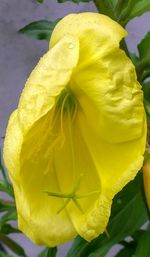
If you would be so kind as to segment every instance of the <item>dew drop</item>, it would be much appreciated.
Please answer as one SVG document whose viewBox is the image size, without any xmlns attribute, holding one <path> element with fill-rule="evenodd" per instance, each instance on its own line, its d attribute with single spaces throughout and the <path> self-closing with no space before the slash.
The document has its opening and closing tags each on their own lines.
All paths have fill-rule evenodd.
<svg viewBox="0 0 150 257">
<path fill-rule="evenodd" d="M 69 49 L 73 49 L 74 48 L 74 44 L 70 43 L 69 45 Z"/>
</svg>

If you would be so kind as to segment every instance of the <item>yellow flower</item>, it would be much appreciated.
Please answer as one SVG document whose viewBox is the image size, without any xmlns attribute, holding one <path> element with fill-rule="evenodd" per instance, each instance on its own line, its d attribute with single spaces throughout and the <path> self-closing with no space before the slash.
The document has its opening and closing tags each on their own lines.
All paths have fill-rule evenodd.
<svg viewBox="0 0 150 257">
<path fill-rule="evenodd" d="M 19 227 L 31 240 L 40 245 L 56 246 L 73 238 L 78 234 L 89 242 L 105 230 L 109 219 L 113 197 L 131 180 L 133 179 L 142 165 L 146 139 L 146 132 L 145 117 L 141 87 L 137 81 L 134 66 L 126 55 L 119 47 L 119 42 L 127 33 L 121 26 L 106 16 L 94 13 L 69 14 L 57 25 L 52 35 L 49 51 L 43 56 L 31 74 L 21 96 L 18 108 L 11 116 L 7 130 L 4 149 L 4 157 L 14 188 L 18 213 Z"/>
</svg>

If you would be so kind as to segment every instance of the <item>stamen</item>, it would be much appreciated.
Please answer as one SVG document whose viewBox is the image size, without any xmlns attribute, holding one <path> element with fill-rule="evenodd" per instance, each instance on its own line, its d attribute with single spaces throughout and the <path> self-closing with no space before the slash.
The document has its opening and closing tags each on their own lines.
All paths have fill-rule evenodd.
<svg viewBox="0 0 150 257">
<path fill-rule="evenodd" d="M 64 136 L 62 132 L 61 134 L 59 130 L 58 132 L 57 129 L 58 125 L 57 124 L 60 117 L 60 109 L 55 110 L 57 109 L 55 108 L 54 112 L 53 110 L 53 115 L 51 123 L 52 124 L 50 128 L 49 127 L 50 132 L 49 130 L 49 135 L 51 139 L 50 147 L 48 149 L 52 151 L 55 147 L 56 146 L 62 147 L 60 146 L 62 145 L 64 141 Z"/>
<path fill-rule="evenodd" d="M 73 122 L 76 116 L 77 112 L 77 103 L 75 103 L 75 107 L 74 112 L 72 118 L 72 122 Z"/>
<path fill-rule="evenodd" d="M 54 140 L 54 144 L 53 145 L 55 146 L 57 142 L 60 142 L 59 147 L 60 145 L 60 149 L 64 143 L 65 137 L 65 135 L 63 125 L 65 117 L 65 114 L 70 115 L 71 115 L 72 119 L 68 116 L 70 121 L 72 122 L 76 115 L 77 111 L 77 107 L 76 100 L 69 88 L 65 88 L 61 93 L 56 100 L 55 107 L 53 115 L 54 120 L 50 123 L 53 123 L 53 125 L 51 129 L 51 131 L 54 131 L 56 122 L 58 122 L 59 116 L 60 118 L 60 128 L 59 133 L 55 136 L 58 137 Z"/>
<path fill-rule="evenodd" d="M 72 164 L 73 168 L 72 166 L 73 173 L 75 173 L 75 169 L 76 171 L 75 166 L 75 158 L 74 149 L 73 142 L 72 129 L 71 125 L 72 121 L 71 123 L 71 117 L 70 110 L 68 110 L 68 121 L 69 125 L 68 123 L 69 135 L 71 150 Z"/>
<path fill-rule="evenodd" d="M 61 124 L 61 134 L 64 135 L 63 130 L 63 117 L 65 104 L 67 99 L 69 95 L 69 93 L 67 93 L 63 100 L 63 102 L 61 108 L 60 116 Z"/>
</svg>

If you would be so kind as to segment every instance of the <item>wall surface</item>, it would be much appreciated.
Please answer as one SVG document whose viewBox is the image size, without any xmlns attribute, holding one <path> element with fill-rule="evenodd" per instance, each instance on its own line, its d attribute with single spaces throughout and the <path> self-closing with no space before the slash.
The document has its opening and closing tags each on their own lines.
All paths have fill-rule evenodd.
<svg viewBox="0 0 150 257">
<path fill-rule="evenodd" d="M 57 4 L 55 0 L 46 0 L 44 5 L 37 5 L 34 0 L 0 0 L 0 137 L 2 137 L 5 133 L 6 124 L 11 113 L 17 106 L 19 97 L 28 76 L 39 59 L 46 51 L 48 47 L 48 42 L 42 41 L 37 41 L 29 38 L 23 35 L 18 34 L 17 31 L 28 23 L 35 20 L 44 19 L 53 20 L 62 17 L 67 14 L 72 12 L 76 13 L 86 11 L 97 11 L 92 3 L 84 3 L 77 5 L 71 3 Z M 127 29 L 129 33 L 127 40 L 129 47 L 132 52 L 136 51 L 136 45 L 145 34 L 147 30 L 150 30 L 150 13 L 146 13 L 144 16 L 135 19 L 128 24 Z M 14 237 L 21 242 L 21 244 L 25 246 L 29 257 L 36 257 L 41 248 L 34 245 L 28 239 L 23 236 L 18 235 Z M 62 246 L 60 250 L 58 257 L 63 257 L 67 246 Z M 108 256 L 113 257 L 113 251 Z M 2 146 L 2 138 L 0 144 Z"/>
</svg>

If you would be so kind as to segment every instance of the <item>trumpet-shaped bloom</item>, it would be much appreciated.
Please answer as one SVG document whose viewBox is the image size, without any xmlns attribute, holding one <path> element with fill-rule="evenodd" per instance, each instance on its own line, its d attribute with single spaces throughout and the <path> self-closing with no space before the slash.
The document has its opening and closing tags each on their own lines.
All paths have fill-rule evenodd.
<svg viewBox="0 0 150 257">
<path fill-rule="evenodd" d="M 141 87 L 137 81 L 135 70 L 130 60 L 119 47 L 119 42 L 127 33 L 121 26 L 106 16 L 94 13 L 69 14 L 58 23 L 52 35 L 49 50 L 40 60 L 28 79 L 20 99 L 18 107 L 11 116 L 7 130 L 4 149 L 4 157 L 14 188 L 18 213 L 19 227 L 29 238 L 38 244 L 53 246 L 60 244 L 74 238 L 77 234 L 89 241 L 96 237 L 105 230 L 109 219 L 113 197 L 131 180 L 133 179 L 142 165 L 146 139 L 146 132 L 145 117 Z"/>
</svg>

